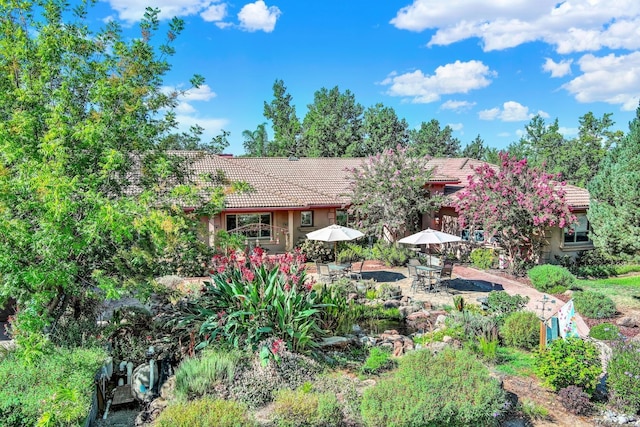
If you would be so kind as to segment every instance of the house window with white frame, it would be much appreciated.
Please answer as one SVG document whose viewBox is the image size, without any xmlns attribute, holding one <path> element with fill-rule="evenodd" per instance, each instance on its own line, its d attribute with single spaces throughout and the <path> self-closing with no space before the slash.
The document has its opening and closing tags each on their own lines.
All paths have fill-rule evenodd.
<svg viewBox="0 0 640 427">
<path fill-rule="evenodd" d="M 577 215 L 578 222 L 569 227 L 564 228 L 564 244 L 581 243 L 590 242 L 589 235 L 589 224 L 586 214 Z"/>
<path fill-rule="evenodd" d="M 272 219 L 270 213 L 253 213 L 249 214 L 226 214 L 226 230 L 229 232 L 240 234 L 248 238 L 271 238 L 271 227 Z"/>
<path fill-rule="evenodd" d="M 313 225 L 313 211 L 302 211 L 301 214 L 301 226 L 304 227 L 312 227 Z"/>
</svg>

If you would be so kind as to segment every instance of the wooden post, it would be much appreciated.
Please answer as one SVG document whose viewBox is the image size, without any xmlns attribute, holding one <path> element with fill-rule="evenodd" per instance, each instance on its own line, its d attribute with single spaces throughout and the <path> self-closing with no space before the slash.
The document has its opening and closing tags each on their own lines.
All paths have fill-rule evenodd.
<svg viewBox="0 0 640 427">
<path fill-rule="evenodd" d="M 547 328 L 545 323 L 543 319 L 541 319 L 540 322 L 540 340 L 539 342 L 540 350 L 543 350 L 546 346 L 546 342 L 547 336 L 546 331 L 547 333 Z"/>
</svg>

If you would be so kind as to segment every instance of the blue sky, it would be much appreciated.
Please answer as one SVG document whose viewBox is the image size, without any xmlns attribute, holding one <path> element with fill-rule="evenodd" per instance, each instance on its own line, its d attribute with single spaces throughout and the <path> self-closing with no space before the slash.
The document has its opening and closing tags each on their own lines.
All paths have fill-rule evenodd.
<svg viewBox="0 0 640 427">
<path fill-rule="evenodd" d="M 350 90 L 365 108 L 380 103 L 392 107 L 414 128 L 433 119 L 452 127 L 464 146 L 479 134 L 490 147 L 503 148 L 518 139 L 532 116 L 539 113 L 550 123 L 557 117 L 562 131 L 568 138 L 576 135 L 579 117 L 590 111 L 599 116 L 611 112 L 617 128 L 626 131 L 640 99 L 640 1 L 636 0 L 404 0 L 328 0 L 324 1 L 280 0 L 226 2 L 217 0 L 155 0 L 152 5 L 161 9 L 163 18 L 178 16 L 186 21 L 186 29 L 176 42 L 177 53 L 172 59 L 173 68 L 165 82 L 167 86 L 185 88 L 194 72 L 206 77 L 206 85 L 186 95 L 177 111 L 183 127 L 198 122 L 210 138 L 224 129 L 231 132 L 228 153 L 243 154 L 242 130 L 253 130 L 264 121 L 262 103 L 271 101 L 273 81 L 282 78 L 302 121 L 315 92 L 323 87 Z M 121 20 L 129 37 L 140 35 L 136 25 L 149 2 L 137 0 L 102 0 L 90 15 L 96 23 L 110 19 Z"/>
</svg>

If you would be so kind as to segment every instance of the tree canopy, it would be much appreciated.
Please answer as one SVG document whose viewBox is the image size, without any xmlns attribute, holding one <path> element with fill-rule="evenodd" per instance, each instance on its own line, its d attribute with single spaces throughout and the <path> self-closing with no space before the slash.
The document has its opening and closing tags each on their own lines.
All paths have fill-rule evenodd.
<svg viewBox="0 0 640 427">
<path fill-rule="evenodd" d="M 13 297 L 17 302 L 19 323 L 26 329 L 35 331 L 52 322 L 70 307 L 82 307 L 82 301 L 92 298 L 113 298 L 164 271 L 172 270 L 197 242 L 194 218 L 183 213 L 182 205 L 199 207 L 198 212 L 221 208 L 223 189 L 214 186 L 212 199 L 188 183 L 184 157 L 171 156 L 163 149 L 176 124 L 173 109 L 177 104 L 177 95 L 163 92 L 163 77 L 170 68 L 168 61 L 173 52 L 172 42 L 183 29 L 183 22 L 174 18 L 168 25 L 166 43 L 154 43 L 154 33 L 159 30 L 158 10 L 148 9 L 140 25 L 140 37 L 125 41 L 116 22 L 110 22 L 99 33 L 91 33 L 85 22 L 90 6 L 86 3 L 70 11 L 63 1 L 49 0 L 40 2 L 1 2 L 0 7 L 0 285 L 0 304 Z M 203 79 L 197 75 L 191 81 L 194 86 L 202 85 Z"/>
<path fill-rule="evenodd" d="M 408 232 L 420 231 L 422 213 L 433 212 L 439 208 L 443 199 L 437 194 L 431 194 L 425 185 L 432 176 L 432 170 L 427 167 L 428 157 L 409 157 L 405 147 L 398 146 L 394 149 L 388 149 L 381 153 L 364 160 L 361 166 L 350 170 L 351 207 L 350 214 L 355 215 L 359 226 L 365 233 L 394 240 Z"/>
<path fill-rule="evenodd" d="M 636 116 L 629 126 L 629 132 L 627 136 L 619 141 L 606 155 L 597 174 L 589 184 L 588 188 L 591 196 L 590 207 L 587 215 L 593 229 L 592 238 L 595 246 L 614 257 L 623 256 L 640 256 L 640 106 L 636 111 Z"/>
<path fill-rule="evenodd" d="M 448 125 L 443 128 L 440 127 L 440 123 L 435 118 L 428 122 L 422 122 L 419 129 L 414 129 L 410 131 L 410 143 L 411 151 L 414 156 L 447 157 L 454 157 L 459 155 L 460 147 L 460 141 L 456 138 L 452 136 L 453 129 Z"/>
<path fill-rule="evenodd" d="M 268 155 L 284 157 L 302 155 L 300 148 L 302 129 L 300 122 L 297 116 L 295 107 L 292 103 L 292 97 L 288 92 L 282 80 L 275 80 L 273 87 L 274 98 L 270 103 L 264 102 L 264 117 L 272 122 L 272 127 L 274 131 L 274 139 L 269 145 L 267 151 Z"/>
<path fill-rule="evenodd" d="M 364 109 L 355 99 L 355 95 L 348 90 L 342 93 L 337 86 L 330 90 L 323 88 L 314 93 L 314 102 L 308 106 L 308 112 L 303 121 L 303 138 L 306 155 L 310 157 L 351 157 L 356 156 L 363 139 L 362 130 L 362 116 Z"/>
</svg>

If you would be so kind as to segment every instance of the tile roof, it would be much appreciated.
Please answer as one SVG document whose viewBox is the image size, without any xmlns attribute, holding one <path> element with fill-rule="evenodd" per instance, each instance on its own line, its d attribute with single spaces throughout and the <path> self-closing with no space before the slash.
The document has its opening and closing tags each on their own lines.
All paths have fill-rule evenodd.
<svg viewBox="0 0 640 427">
<path fill-rule="evenodd" d="M 226 208 L 309 208 L 320 205 L 341 206 L 349 203 L 348 169 L 360 166 L 365 159 L 361 158 L 301 158 L 297 159 L 279 158 L 265 158 L 231 157 L 188 151 L 179 153 L 194 159 L 191 169 L 195 176 L 203 174 L 214 174 L 221 170 L 229 180 L 248 182 L 255 191 L 244 194 L 231 194 L 225 197 Z M 430 182 L 446 182 L 445 195 L 453 194 L 464 187 L 473 173 L 472 167 L 482 165 L 482 161 L 466 158 L 434 158 L 428 161 L 428 167 L 433 167 L 435 171 Z M 568 185 L 565 188 L 570 206 L 574 208 L 586 208 L 589 204 L 589 195 L 586 189 Z"/>
</svg>

